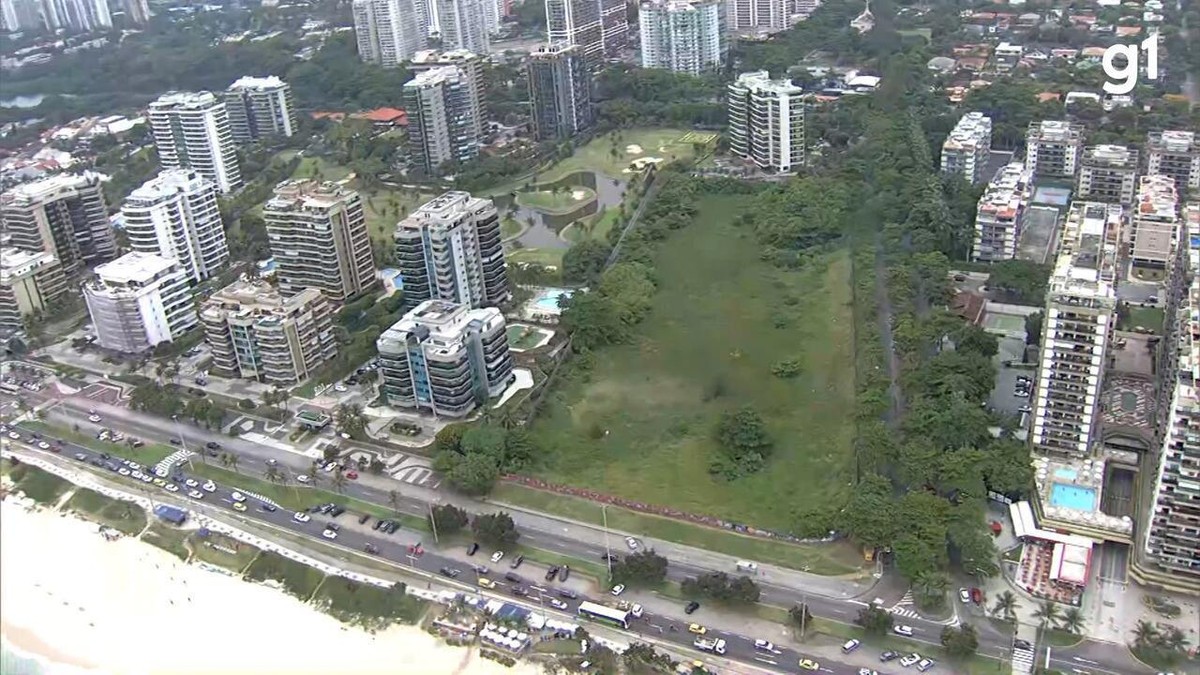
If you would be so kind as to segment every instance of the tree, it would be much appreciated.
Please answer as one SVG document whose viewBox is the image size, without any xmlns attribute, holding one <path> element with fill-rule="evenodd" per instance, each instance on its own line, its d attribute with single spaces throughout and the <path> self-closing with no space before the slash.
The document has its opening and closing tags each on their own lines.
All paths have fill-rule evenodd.
<svg viewBox="0 0 1200 675">
<path fill-rule="evenodd" d="M 431 519 L 439 535 L 447 535 L 455 533 L 468 525 L 469 519 L 465 510 L 449 504 L 433 506 L 431 510 Z"/>
<path fill-rule="evenodd" d="M 788 613 L 790 622 L 795 628 L 799 629 L 802 633 L 806 631 L 812 620 L 812 615 L 806 604 L 797 604 L 790 608 Z"/>
<path fill-rule="evenodd" d="M 1059 627 L 1068 632 L 1075 634 L 1081 634 L 1086 622 L 1086 621 L 1080 609 L 1073 606 L 1066 609 L 1059 621 Z"/>
<path fill-rule="evenodd" d="M 1060 618 L 1060 608 L 1052 601 L 1046 600 L 1041 602 L 1033 614 L 1033 617 L 1039 620 L 1039 627 L 1043 629 L 1047 628 Z"/>
<path fill-rule="evenodd" d="M 496 459 L 493 455 L 478 453 L 458 457 L 449 463 L 435 463 L 435 468 L 444 471 L 447 479 L 453 487 L 467 495 L 480 496 L 489 493 L 494 486 L 500 474 Z"/>
<path fill-rule="evenodd" d="M 1160 632 L 1154 624 L 1145 620 L 1139 620 L 1133 630 L 1136 648 L 1144 648 L 1154 646 L 1160 638 Z"/>
<path fill-rule="evenodd" d="M 964 659 L 975 654 L 978 648 L 978 639 L 975 629 L 969 624 L 964 624 L 957 626 L 947 626 L 943 628 L 941 635 L 941 643 L 950 657 L 958 659 Z"/>
<path fill-rule="evenodd" d="M 885 635 L 891 631 L 894 619 L 892 614 L 880 606 L 873 604 L 859 610 L 855 623 L 862 627 L 868 633 L 878 635 Z"/>
<path fill-rule="evenodd" d="M 994 612 L 1003 616 L 1009 621 L 1015 620 L 1015 609 L 1019 606 L 1018 599 L 1012 591 L 1005 590 L 996 599 L 994 606 Z"/>
<path fill-rule="evenodd" d="M 347 480 L 342 471 L 340 470 L 334 472 L 331 478 L 331 484 L 339 494 L 343 492 L 346 484 Z"/>
<path fill-rule="evenodd" d="M 1040 344 L 1044 316 L 1043 312 L 1039 311 L 1025 316 L 1025 326 L 1026 336 L 1025 341 L 1027 345 L 1036 345 Z"/>
<path fill-rule="evenodd" d="M 499 547 L 510 546 L 516 543 L 519 538 L 519 534 L 510 515 L 505 512 L 477 515 L 472 523 L 472 530 L 477 539 L 481 542 Z"/>
<path fill-rule="evenodd" d="M 605 243 L 597 239 L 588 238 L 572 245 L 563 255 L 562 273 L 564 281 L 570 283 L 590 286 L 598 281 L 611 252 L 610 247 Z"/>
<path fill-rule="evenodd" d="M 366 427 L 366 422 L 362 410 L 362 406 L 358 404 L 346 403 L 339 405 L 335 413 L 335 418 L 337 426 L 339 432 L 344 433 L 354 438 L 361 438 L 364 434 Z"/>
<path fill-rule="evenodd" d="M 945 574 L 935 570 L 927 570 L 920 573 L 913 582 L 913 589 L 921 602 L 926 606 L 938 605 L 944 598 L 949 582 Z"/>
<path fill-rule="evenodd" d="M 685 595 L 710 598 L 719 602 L 733 604 L 752 604 L 758 601 L 760 597 L 760 590 L 753 580 L 744 576 L 731 577 L 723 572 L 715 572 L 685 579 L 680 588 Z"/>
<path fill-rule="evenodd" d="M 1027 261 L 1014 259 L 1000 262 L 993 265 L 987 283 L 1002 299 L 1021 304 L 1041 305 L 1044 301 L 1051 267 Z"/>
<path fill-rule="evenodd" d="M 755 473 L 763 467 L 771 449 L 772 443 L 761 417 L 752 407 L 745 406 L 737 410 L 724 413 L 716 429 L 716 437 L 719 447 L 710 464 L 709 472 L 731 479 Z"/>
<path fill-rule="evenodd" d="M 877 474 L 868 474 L 855 488 L 845 508 L 840 515 L 840 529 L 848 533 L 863 547 L 874 548 L 891 544 L 895 538 L 899 527 L 891 494 L 892 490 L 889 480 Z"/>
<path fill-rule="evenodd" d="M 586 352 L 611 344 L 625 343 L 629 338 L 629 327 L 621 321 L 616 305 L 611 298 L 597 291 L 573 293 L 561 314 L 560 324 L 567 333 L 571 335 L 573 348 L 579 351 Z"/>
<path fill-rule="evenodd" d="M 612 582 L 630 585 L 647 586 L 657 585 L 665 579 L 668 563 L 667 559 L 652 550 L 642 551 L 626 556 L 623 560 L 612 563 Z"/>
</svg>

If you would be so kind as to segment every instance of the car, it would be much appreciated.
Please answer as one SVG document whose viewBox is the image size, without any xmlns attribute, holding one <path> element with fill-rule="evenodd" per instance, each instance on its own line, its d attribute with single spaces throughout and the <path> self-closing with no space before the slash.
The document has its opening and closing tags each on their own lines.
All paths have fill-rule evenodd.
<svg viewBox="0 0 1200 675">
<path fill-rule="evenodd" d="M 644 608 L 639 604 L 634 604 L 630 611 L 634 618 L 641 618 L 644 614 Z"/>
<path fill-rule="evenodd" d="M 877 671 L 867 668 L 860 668 L 857 675 L 880 675 Z"/>
<path fill-rule="evenodd" d="M 188 496 L 193 499 L 203 499 L 204 493 L 198 490 L 193 489 L 188 492 Z"/>
<path fill-rule="evenodd" d="M 639 546 L 639 543 L 637 539 L 633 537 L 626 537 L 625 541 L 630 550 L 637 550 Z"/>
<path fill-rule="evenodd" d="M 1029 641 L 1022 639 L 1015 639 L 1013 644 L 1015 649 L 1032 650 L 1032 645 Z"/>
<path fill-rule="evenodd" d="M 164 489 L 170 492 L 174 493 L 179 491 L 179 487 L 173 483 L 169 483 L 165 485 Z"/>
<path fill-rule="evenodd" d="M 331 472 L 335 470 L 338 466 L 336 462 L 330 462 L 326 463 L 321 469 L 326 472 Z"/>
<path fill-rule="evenodd" d="M 936 662 L 930 659 L 926 658 L 917 663 L 917 668 L 919 672 L 926 672 L 933 668 L 936 664 Z"/>
<path fill-rule="evenodd" d="M 958 593 L 960 601 L 965 604 L 971 604 L 971 595 L 969 591 L 965 588 L 960 588 Z"/>
<path fill-rule="evenodd" d="M 297 522 L 304 523 L 308 522 L 312 519 L 307 513 L 300 511 L 294 513 L 293 520 Z"/>
<path fill-rule="evenodd" d="M 177 446 L 182 445 L 182 441 L 178 438 L 173 437 L 169 439 L 169 443 L 172 445 L 176 445 Z"/>
<path fill-rule="evenodd" d="M 600 558 L 602 561 L 615 563 L 620 562 L 620 558 L 616 555 L 611 553 L 605 553 L 601 554 Z"/>
<path fill-rule="evenodd" d="M 133 448 L 139 448 L 144 446 L 144 442 L 139 439 L 134 438 L 129 441 L 130 446 Z"/>
<path fill-rule="evenodd" d="M 570 589 L 559 589 L 557 594 L 561 597 L 569 599 L 577 599 L 578 597 L 577 593 Z"/>
<path fill-rule="evenodd" d="M 685 614 L 689 615 L 693 613 L 699 609 L 700 603 L 696 601 L 689 601 L 685 607 Z"/>
<path fill-rule="evenodd" d="M 213 481 L 209 480 L 204 483 L 201 487 L 204 491 L 212 493 L 216 490 L 216 486 Z"/>
<path fill-rule="evenodd" d="M 420 556 L 424 554 L 424 550 L 421 543 L 420 542 L 407 546 L 407 551 L 408 555 L 413 556 Z"/>
<path fill-rule="evenodd" d="M 810 659 L 805 658 L 800 660 L 798 665 L 802 670 L 815 671 L 820 670 L 820 664 L 817 662 Z"/>
<path fill-rule="evenodd" d="M 559 580 L 563 582 L 567 581 L 570 574 L 570 569 L 569 565 L 564 564 L 561 568 L 559 572 Z"/>
<path fill-rule="evenodd" d="M 861 641 L 857 639 L 852 639 L 843 644 L 842 649 L 843 653 L 850 653 L 858 649 L 861 645 Z"/>
<path fill-rule="evenodd" d="M 268 512 L 276 512 L 277 508 L 273 503 L 262 502 L 259 507 L 261 511 Z"/>
<path fill-rule="evenodd" d="M 326 529 L 322 532 L 322 536 L 328 539 L 332 540 L 337 538 L 337 531 L 330 529 Z"/>
<path fill-rule="evenodd" d="M 354 480 L 358 478 L 359 474 L 354 470 L 350 470 L 344 474 L 347 479 Z"/>
<path fill-rule="evenodd" d="M 510 567 L 513 569 L 520 567 L 524 560 L 524 555 L 518 554 L 512 561 Z"/>
<path fill-rule="evenodd" d="M 144 474 L 143 474 L 140 479 L 143 483 L 149 483 L 153 480 L 151 476 Z"/>
<path fill-rule="evenodd" d="M 891 650 L 883 652 L 880 656 L 880 662 L 889 662 L 901 656 L 901 653 Z"/>
<path fill-rule="evenodd" d="M 194 488 L 199 485 L 197 481 L 188 477 L 184 482 L 185 485 L 190 488 Z"/>
<path fill-rule="evenodd" d="M 373 530 L 379 530 L 383 524 L 388 521 L 382 519 L 380 519 L 376 521 L 372 527 Z"/>
<path fill-rule="evenodd" d="M 247 511 L 247 508 L 245 504 L 241 502 L 234 502 L 232 506 L 236 511 L 243 512 Z"/>
<path fill-rule="evenodd" d="M 901 658 L 899 662 L 901 666 L 907 668 L 919 662 L 923 658 L 917 653 L 913 653 L 908 655 Z"/>
<path fill-rule="evenodd" d="M 479 548 L 479 544 L 476 542 L 472 542 L 467 548 L 467 555 L 472 556 L 476 554 Z"/>
<path fill-rule="evenodd" d="M 380 550 L 376 546 L 370 543 L 366 543 L 364 546 L 364 551 L 369 554 L 378 554 Z"/>
<path fill-rule="evenodd" d="M 485 576 L 490 573 L 490 568 L 485 565 L 477 565 L 473 568 L 477 575 Z"/>
<path fill-rule="evenodd" d="M 118 470 L 118 474 L 122 476 L 131 476 L 131 471 L 127 468 L 121 466 Z"/>
<path fill-rule="evenodd" d="M 1031 413 L 1032 411 L 1032 407 L 1028 405 L 1024 405 L 1019 408 L 1019 412 L 1024 413 Z"/>
<path fill-rule="evenodd" d="M 560 610 L 564 610 L 568 609 L 569 605 L 565 602 L 556 598 L 550 598 L 548 601 L 553 608 Z"/>
<path fill-rule="evenodd" d="M 89 421 L 93 423 L 98 423 L 102 421 L 102 419 L 99 415 L 93 414 L 88 417 Z"/>
<path fill-rule="evenodd" d="M 529 591 L 522 586 L 514 586 L 511 590 L 512 594 L 517 596 L 524 597 L 529 596 Z"/>
<path fill-rule="evenodd" d="M 957 274 L 955 275 L 954 276 L 954 280 L 958 282 L 961 282 L 966 281 L 967 278 L 966 275 L 961 274 Z"/>
<path fill-rule="evenodd" d="M 81 453 L 75 453 L 74 456 L 75 459 L 81 461 L 86 461 L 87 457 L 88 456 L 84 453 L 80 452 Z"/>
<path fill-rule="evenodd" d="M 972 601 L 978 604 L 982 605 L 984 601 L 984 596 L 983 592 L 980 588 L 976 587 L 972 587 L 970 590 L 970 594 Z"/>
<path fill-rule="evenodd" d="M 153 484 L 158 487 L 164 487 L 167 483 L 161 478 L 156 477 L 152 479 Z"/>
<path fill-rule="evenodd" d="M 237 491 L 231 492 L 231 498 L 236 502 L 244 502 L 246 499 L 244 495 Z"/>
<path fill-rule="evenodd" d="M 303 474 L 296 476 L 296 481 L 302 484 L 306 484 L 310 482 L 310 476 Z"/>
<path fill-rule="evenodd" d="M 347 391 L 347 387 L 343 384 L 339 383 L 334 388 L 336 392 L 342 393 Z"/>
<path fill-rule="evenodd" d="M 611 590 L 611 595 L 615 596 L 619 596 L 624 592 L 625 588 L 625 584 L 618 584 L 613 586 Z"/>
<path fill-rule="evenodd" d="M 114 432 L 112 435 L 112 441 L 117 442 L 124 440 L 125 437 L 123 433 L 119 432 Z"/>
<path fill-rule="evenodd" d="M 130 461 L 126 464 L 131 470 L 138 471 L 142 469 L 141 465 L 135 462 Z"/>
<path fill-rule="evenodd" d="M 505 555 L 503 551 L 497 551 L 492 554 L 490 559 L 493 564 L 498 563 Z"/>
<path fill-rule="evenodd" d="M 324 514 L 329 514 L 335 509 L 336 505 L 332 503 L 326 503 L 321 505 L 317 508 L 317 512 Z"/>
<path fill-rule="evenodd" d="M 358 520 L 359 525 L 364 524 L 370 519 L 370 515 L 368 514 L 362 514 Z"/>
<path fill-rule="evenodd" d="M 166 468 L 159 467 L 154 469 L 154 474 L 156 477 L 165 479 L 169 474 Z"/>
<path fill-rule="evenodd" d="M 489 579 L 484 577 L 477 578 L 477 583 L 480 587 L 490 589 L 494 589 L 496 586 L 495 582 Z"/>
<path fill-rule="evenodd" d="M 328 512 L 331 516 L 336 518 L 345 513 L 346 509 L 340 506 L 335 506 Z"/>
<path fill-rule="evenodd" d="M 510 582 L 519 584 L 523 582 L 522 577 L 513 572 L 508 572 L 503 575 L 505 579 Z"/>
<path fill-rule="evenodd" d="M 385 530 L 386 534 L 392 534 L 396 532 L 400 528 L 400 524 L 394 521 L 390 521 Z"/>
<path fill-rule="evenodd" d="M 44 441 L 42 441 L 38 443 L 38 447 L 43 450 L 47 450 L 50 449 L 50 444 Z"/>
<path fill-rule="evenodd" d="M 204 444 L 207 449 L 217 450 L 221 448 L 220 444 L 214 441 L 210 441 Z"/>
<path fill-rule="evenodd" d="M 703 635 L 707 633 L 707 628 L 701 625 L 693 623 L 688 626 L 688 632 L 699 635 Z"/>
<path fill-rule="evenodd" d="M 10 439 L 15 440 L 20 440 L 21 437 L 19 433 L 15 431 L 11 431 L 8 435 Z"/>
<path fill-rule="evenodd" d="M 449 578 L 456 578 L 461 574 L 460 570 L 446 567 L 442 567 L 439 571 L 440 574 Z"/>
<path fill-rule="evenodd" d="M 762 639 L 756 639 L 754 643 L 755 649 L 763 651 L 769 651 L 773 652 L 775 650 L 775 646 L 770 641 Z"/>
<path fill-rule="evenodd" d="M 547 582 L 554 581 L 557 577 L 560 568 L 556 565 L 553 565 L 548 568 L 544 578 Z"/>
<path fill-rule="evenodd" d="M 913 630 L 910 626 L 904 625 L 898 625 L 893 627 L 893 632 L 897 635 L 907 637 L 913 636 Z"/>
</svg>

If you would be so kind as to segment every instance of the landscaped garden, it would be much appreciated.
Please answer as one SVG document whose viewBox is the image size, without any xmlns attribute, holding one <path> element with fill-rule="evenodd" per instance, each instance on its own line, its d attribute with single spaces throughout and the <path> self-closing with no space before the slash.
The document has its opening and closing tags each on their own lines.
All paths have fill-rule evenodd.
<svg viewBox="0 0 1200 675">
<path fill-rule="evenodd" d="M 569 213 L 595 199 L 595 192 L 589 188 L 578 186 L 569 188 L 562 186 L 551 190 L 542 190 L 523 192 L 518 192 L 517 201 L 520 205 L 549 213 Z"/>
</svg>

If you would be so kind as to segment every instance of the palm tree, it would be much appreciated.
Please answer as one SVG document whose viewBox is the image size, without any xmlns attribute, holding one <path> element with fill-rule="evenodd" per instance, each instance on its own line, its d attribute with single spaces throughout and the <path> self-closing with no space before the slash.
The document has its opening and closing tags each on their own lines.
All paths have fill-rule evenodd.
<svg viewBox="0 0 1200 675">
<path fill-rule="evenodd" d="M 943 596 L 948 585 L 948 581 L 944 575 L 938 572 L 929 571 L 919 574 L 915 579 L 913 584 L 919 596 L 931 600 L 939 598 Z"/>
<path fill-rule="evenodd" d="M 1015 611 L 1018 605 L 1018 599 L 1012 591 L 1005 591 L 996 598 L 996 602 L 994 608 L 994 612 L 1003 615 L 1006 619 L 1011 621 L 1015 619 Z"/>
<path fill-rule="evenodd" d="M 1133 630 L 1135 641 L 1135 646 L 1140 648 L 1152 645 L 1159 639 L 1160 635 L 1156 626 L 1151 622 L 1144 620 L 1139 620 Z"/>
<path fill-rule="evenodd" d="M 331 484 L 338 493 L 342 493 L 347 480 L 341 471 L 336 471 L 331 478 Z"/>
<path fill-rule="evenodd" d="M 280 479 L 281 475 L 278 469 L 273 465 L 269 465 L 264 472 L 264 478 L 269 482 L 275 483 Z"/>
<path fill-rule="evenodd" d="M 1045 600 L 1039 605 L 1037 610 L 1034 612 L 1033 617 L 1039 620 L 1039 625 L 1042 630 L 1059 619 L 1060 615 L 1058 606 L 1053 602 L 1049 600 Z"/>
<path fill-rule="evenodd" d="M 1172 625 L 1165 632 L 1162 637 L 1162 641 L 1165 646 L 1174 651 L 1184 652 L 1189 643 L 1187 637 L 1182 631 Z"/>
<path fill-rule="evenodd" d="M 400 512 L 398 507 L 400 499 L 399 493 L 394 490 L 390 490 L 388 494 L 388 502 L 392 509 L 398 513 Z"/>
<path fill-rule="evenodd" d="M 230 453 L 228 456 L 228 466 L 236 473 L 238 473 L 238 456 L 234 454 Z"/>
<path fill-rule="evenodd" d="M 1059 622 L 1059 627 L 1068 632 L 1076 634 L 1081 633 L 1086 621 L 1081 611 L 1078 607 L 1069 607 L 1063 614 Z"/>
<path fill-rule="evenodd" d="M 218 458 L 218 459 L 222 466 L 227 467 L 230 465 L 231 459 L 231 455 L 228 453 L 221 453 Z"/>
</svg>

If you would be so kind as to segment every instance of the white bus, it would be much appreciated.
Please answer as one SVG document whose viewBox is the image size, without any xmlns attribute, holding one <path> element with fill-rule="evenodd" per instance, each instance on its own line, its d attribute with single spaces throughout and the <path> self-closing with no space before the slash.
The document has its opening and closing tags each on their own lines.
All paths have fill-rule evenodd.
<svg viewBox="0 0 1200 675">
<path fill-rule="evenodd" d="M 585 618 L 625 629 L 629 628 L 629 612 L 586 601 L 580 604 L 578 608 L 578 615 Z"/>
</svg>

